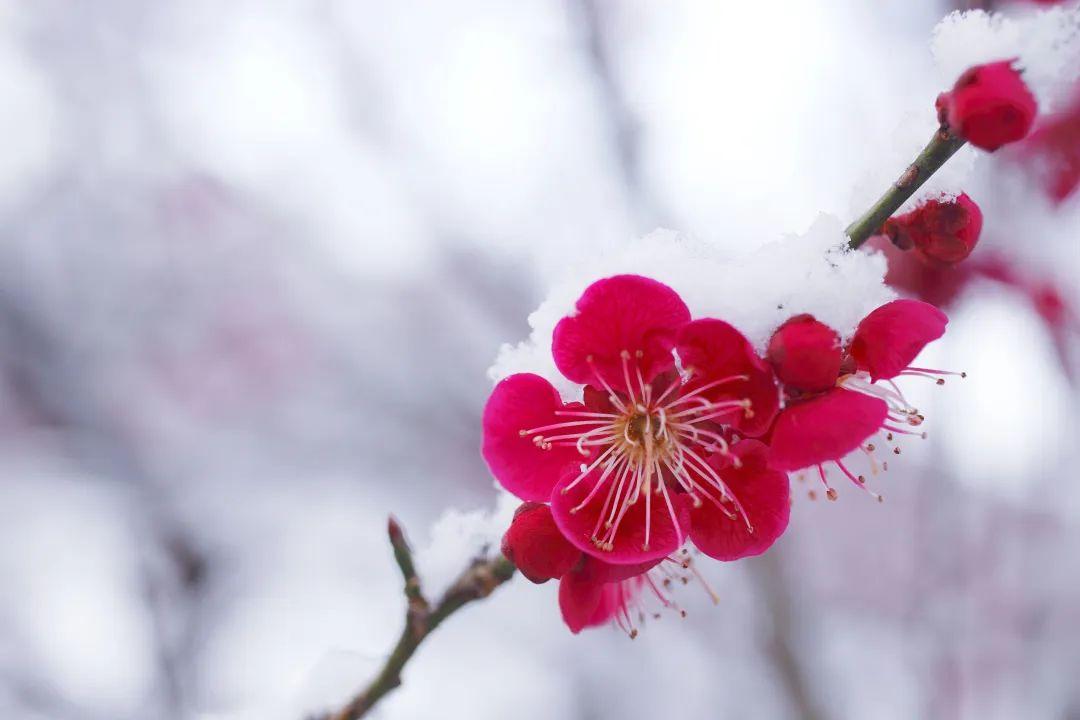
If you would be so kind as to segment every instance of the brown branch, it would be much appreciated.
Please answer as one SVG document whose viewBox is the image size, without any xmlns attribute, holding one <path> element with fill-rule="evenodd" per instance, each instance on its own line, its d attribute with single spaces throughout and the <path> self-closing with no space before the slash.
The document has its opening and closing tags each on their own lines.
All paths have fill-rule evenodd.
<svg viewBox="0 0 1080 720">
<path fill-rule="evenodd" d="M 879 231 L 883 223 L 967 142 L 950 132 L 945 126 L 936 131 L 930 141 L 914 161 L 904 172 L 885 192 L 876 203 L 846 229 L 850 248 L 857 248 L 870 237 Z"/>
<path fill-rule="evenodd" d="M 388 522 L 388 535 L 396 561 L 405 581 L 404 590 L 407 601 L 405 621 L 402 633 L 382 668 L 371 682 L 341 709 L 324 716 L 322 720 L 356 720 L 362 717 L 387 694 L 401 684 L 401 674 L 406 664 L 424 639 L 452 614 L 471 602 L 487 597 L 499 586 L 511 578 L 515 570 L 514 564 L 500 554 L 490 558 L 475 558 L 458 577 L 435 606 L 431 606 L 423 594 L 419 578 L 416 572 L 411 551 L 400 524 L 391 516 Z"/>
</svg>

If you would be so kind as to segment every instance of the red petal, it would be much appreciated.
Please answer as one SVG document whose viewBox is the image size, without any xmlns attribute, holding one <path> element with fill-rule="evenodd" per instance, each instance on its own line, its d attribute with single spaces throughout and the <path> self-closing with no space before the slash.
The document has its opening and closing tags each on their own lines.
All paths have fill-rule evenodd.
<svg viewBox="0 0 1080 720">
<path fill-rule="evenodd" d="M 601 625 L 621 614 L 626 617 L 627 605 L 639 591 L 643 583 L 641 576 L 660 561 L 654 561 L 637 565 L 612 565 L 585 555 L 584 562 L 560 580 L 559 595 L 560 607 L 564 621 L 575 634 L 584 628 Z"/>
<path fill-rule="evenodd" d="M 857 327 L 850 350 L 860 369 L 870 373 L 872 381 L 893 378 L 909 366 L 925 345 L 943 335 L 948 321 L 944 313 L 932 305 L 918 300 L 902 299 L 885 304 L 868 314 Z"/>
<path fill-rule="evenodd" d="M 609 473 L 604 485 L 579 509 L 572 511 L 585 500 L 603 474 L 599 469 L 591 471 L 585 478 L 575 483 L 580 471 L 573 467 L 563 477 L 552 493 L 552 511 L 556 524 L 568 540 L 583 551 L 607 563 L 620 564 L 644 563 L 665 557 L 678 549 L 689 525 L 688 502 L 686 497 L 668 490 L 678 529 L 663 495 L 652 492 L 647 499 L 643 490 L 635 503 L 628 508 L 620 521 L 610 550 L 599 548 L 592 538 L 605 504 L 605 498 L 619 471 Z M 649 512 L 649 544 L 645 548 L 646 514 L 647 505 Z M 600 521 L 599 533 L 602 537 L 606 531 Z M 628 476 L 625 482 L 628 489 L 632 480 Z"/>
<path fill-rule="evenodd" d="M 604 583 L 611 583 L 623 581 L 647 572 L 661 562 L 663 558 L 654 559 L 646 562 L 633 564 L 616 564 L 605 562 L 590 555 L 584 555 L 581 563 L 574 568 L 573 572 L 593 582 Z"/>
<path fill-rule="evenodd" d="M 742 462 L 739 468 L 715 455 L 709 461 L 739 501 L 748 516 L 753 532 L 749 532 L 742 516 L 731 519 L 714 504 L 707 500 L 691 511 L 691 539 L 702 552 L 717 560 L 728 561 L 760 554 L 766 550 L 781 536 L 788 526 L 790 510 L 790 489 L 787 474 L 768 467 L 768 448 L 758 441 L 748 440 L 736 444 L 731 450 Z"/>
<path fill-rule="evenodd" d="M 769 342 L 767 356 L 779 379 L 786 385 L 808 392 L 824 391 L 835 385 L 839 375 L 842 359 L 839 334 L 833 329 L 809 315 L 799 315 L 788 320 L 775 332 Z"/>
<path fill-rule="evenodd" d="M 836 388 L 816 398 L 792 404 L 781 412 L 773 429 L 770 444 L 770 465 L 776 469 L 790 471 L 842 458 L 879 430 L 886 420 L 888 409 L 884 400 L 841 388 Z"/>
<path fill-rule="evenodd" d="M 536 447 L 531 436 L 523 437 L 519 431 L 551 425 L 568 419 L 553 414 L 564 407 L 557 391 L 547 380 L 532 374 L 517 374 L 504 379 L 495 387 L 485 407 L 482 423 L 483 432 L 482 453 L 492 473 L 505 488 L 523 500 L 546 502 L 565 467 L 580 460 L 580 456 L 574 447 L 554 446 L 546 450 Z"/>
<path fill-rule="evenodd" d="M 582 558 L 582 553 L 565 539 L 553 520 L 550 509 L 547 505 L 535 503 L 524 503 L 515 513 L 513 520 L 502 541 L 502 552 L 521 572 L 526 578 L 535 583 L 543 583 L 550 579 L 561 577 L 570 571 Z"/>
<path fill-rule="evenodd" d="M 750 436 L 758 436 L 764 433 L 772 423 L 779 406 L 779 393 L 771 367 L 757 355 L 749 341 L 733 326 L 717 319 L 699 319 L 685 325 L 680 332 L 676 347 L 684 368 L 692 371 L 691 380 L 683 391 L 683 395 L 713 381 L 736 375 L 746 375 L 750 379 L 727 382 L 705 392 L 701 395 L 712 401 L 750 399 L 751 405 L 750 412 L 734 411 L 729 415 L 718 418 L 717 422 L 729 425 Z"/>
<path fill-rule="evenodd" d="M 1011 60 L 972 67 L 961 76 L 953 90 L 939 100 L 939 112 L 943 111 L 952 130 L 974 145 L 988 151 L 993 151 L 1004 145 L 1023 139 L 1031 129 L 1037 113 L 1037 102 L 1018 71 L 1013 68 Z"/>
<path fill-rule="evenodd" d="M 611 616 L 601 617 L 607 610 L 601 606 L 605 585 L 585 579 L 575 573 L 569 573 L 560 580 L 558 597 L 561 612 L 564 622 L 575 635 L 586 627 L 602 624 Z"/>
<path fill-rule="evenodd" d="M 636 367 L 640 367 L 646 382 L 673 365 L 670 351 L 674 332 L 691 319 L 689 311 L 677 293 L 669 287 L 649 278 L 633 275 L 620 275 L 597 281 L 588 287 L 576 304 L 576 314 L 563 318 L 554 329 L 552 350 L 556 365 L 567 378 L 575 382 L 602 386 L 596 372 L 615 390 L 625 390 L 623 351 L 629 353 L 630 388 L 637 389 Z"/>
</svg>

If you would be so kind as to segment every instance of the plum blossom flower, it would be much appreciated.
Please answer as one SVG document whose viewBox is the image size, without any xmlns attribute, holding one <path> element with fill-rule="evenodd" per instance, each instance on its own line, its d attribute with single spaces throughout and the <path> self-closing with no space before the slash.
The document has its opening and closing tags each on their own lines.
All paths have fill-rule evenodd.
<svg viewBox="0 0 1080 720">
<path fill-rule="evenodd" d="M 866 441 L 883 431 L 891 441 L 894 434 L 917 434 L 906 427 L 921 425 L 924 417 L 906 401 L 893 379 L 902 376 L 932 377 L 943 383 L 945 372 L 910 366 L 925 345 L 943 335 L 947 321 L 945 314 L 928 303 L 912 300 L 895 300 L 872 311 L 859 324 L 848 346 L 842 346 L 838 332 L 809 315 L 794 316 L 776 330 L 769 343 L 767 356 L 783 386 L 784 405 L 769 436 L 771 465 L 786 472 L 816 466 L 831 500 L 837 495 L 827 482 L 823 465 L 830 461 L 858 486 L 866 490 L 864 477 L 853 474 L 841 460 L 856 449 L 872 452 L 874 447 Z"/>
<path fill-rule="evenodd" d="M 958 136 L 963 138 L 975 146 L 988 151 L 994 151 L 1003 146 L 1023 139 L 1031 129 L 1037 113 L 1036 99 L 1013 65 L 1013 59 L 971 67 L 960 76 L 952 90 L 939 95 L 936 105 L 940 122 Z"/>
<path fill-rule="evenodd" d="M 975 248 L 982 230 L 983 220 L 980 208 L 965 192 L 953 198 L 944 197 L 927 200 L 910 212 L 887 219 L 881 231 L 901 250 L 912 250 L 930 264 L 955 264 L 967 258 Z"/>
<path fill-rule="evenodd" d="M 717 319 L 692 319 L 686 305 L 670 287 L 645 277 L 622 274 L 592 283 L 576 303 L 576 313 L 562 319 L 553 331 L 552 351 L 556 366 L 566 378 L 581 385 L 581 399 L 565 404 L 548 380 L 526 372 L 505 378 L 493 390 L 483 415 L 483 456 L 500 484 L 525 501 L 550 504 L 552 520 L 569 543 L 586 554 L 610 564 L 627 565 L 655 562 L 674 553 L 690 538 L 703 553 L 725 561 L 763 552 L 787 528 L 790 492 L 784 475 L 767 465 L 767 448 L 759 442 L 742 438 L 760 436 L 769 428 L 778 409 L 779 397 L 772 370 L 735 328 Z"/>
<path fill-rule="evenodd" d="M 688 552 L 636 564 L 610 564 L 584 553 L 567 541 L 555 523 L 549 505 L 525 502 L 518 509 L 502 543 L 502 553 L 513 562 L 526 578 L 537 584 L 559 578 L 559 605 L 564 622 L 575 635 L 583 629 L 612 622 L 633 637 L 637 635 L 637 623 L 645 617 L 647 599 L 652 598 L 659 607 L 673 609 L 683 614 L 670 594 L 674 578 L 685 584 L 695 578 L 716 602 L 717 598 L 696 569 Z"/>
</svg>

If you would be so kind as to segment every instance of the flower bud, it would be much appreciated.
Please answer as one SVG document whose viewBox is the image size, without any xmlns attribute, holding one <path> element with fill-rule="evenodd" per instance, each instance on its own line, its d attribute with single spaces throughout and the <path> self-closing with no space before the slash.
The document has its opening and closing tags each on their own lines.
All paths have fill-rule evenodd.
<svg viewBox="0 0 1080 720">
<path fill-rule="evenodd" d="M 582 553 L 567 541 L 555 524 L 549 505 L 537 503 L 523 503 L 517 510 L 509 528 L 503 537 L 501 551 L 521 572 L 529 580 L 538 584 L 566 575 L 581 559 Z"/>
<path fill-rule="evenodd" d="M 826 390 L 834 386 L 838 378 L 842 357 L 838 334 L 833 329 L 809 315 L 798 315 L 790 319 L 775 331 L 768 344 L 767 357 L 780 380 L 787 386 L 804 392 L 816 392 Z"/>
<path fill-rule="evenodd" d="M 908 213 L 887 220 L 883 226 L 883 231 L 898 248 L 905 250 L 914 248 L 922 258 L 934 264 L 955 264 L 967 258 L 977 244 L 982 228 L 982 214 L 977 204 L 965 193 L 953 198 L 940 198 L 927 201 Z"/>
<path fill-rule="evenodd" d="M 1037 113 L 1037 102 L 1018 71 L 1012 67 L 1012 59 L 973 67 L 962 74 L 951 91 L 940 94 L 936 104 L 940 123 L 975 146 L 993 152 L 1004 145 L 1023 139 L 1031 129 Z"/>
</svg>

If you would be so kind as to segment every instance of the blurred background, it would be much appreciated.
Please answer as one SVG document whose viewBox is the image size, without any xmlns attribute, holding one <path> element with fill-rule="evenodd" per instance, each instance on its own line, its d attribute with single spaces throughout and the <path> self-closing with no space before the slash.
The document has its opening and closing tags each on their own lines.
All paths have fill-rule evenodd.
<svg viewBox="0 0 1080 720">
<path fill-rule="evenodd" d="M 403 599 L 384 533 L 387 512 L 398 514 L 418 547 L 447 508 L 479 513 L 494 504 L 493 483 L 479 456 L 479 413 L 491 386 L 485 374 L 500 344 L 527 336 L 526 319 L 567 257 L 667 226 L 715 243 L 753 244 L 805 229 L 821 210 L 852 218 L 860 179 L 900 172 L 880 164 L 904 118 L 929 116 L 940 81 L 929 48 L 931 29 L 953 5 L 942 0 L 794 0 L 766 3 L 612 0 L 482 1 L 218 0 L 0 0 L 0 513 L 0 716 L 14 720 L 178 720 L 190 718 L 300 718 L 340 703 L 370 676 L 400 629 Z M 689 587 L 679 597 L 689 616 L 651 621 L 634 643 L 612 628 L 573 637 L 560 623 L 553 584 L 537 588 L 518 579 L 454 618 L 424 646 L 376 717 L 393 718 L 771 718 L 1080 718 L 1080 505 L 1075 314 L 1080 298 L 1080 198 L 1047 199 L 1013 154 L 1001 153 L 967 190 L 984 208 L 983 270 L 944 279 L 920 275 L 904 287 L 947 306 L 953 323 L 924 363 L 969 372 L 966 381 L 910 389 L 928 417 L 929 440 L 908 444 L 879 489 L 884 505 L 849 490 L 835 503 L 814 502 L 797 482 L 792 529 L 764 559 L 706 569 L 721 606 Z"/>
</svg>

